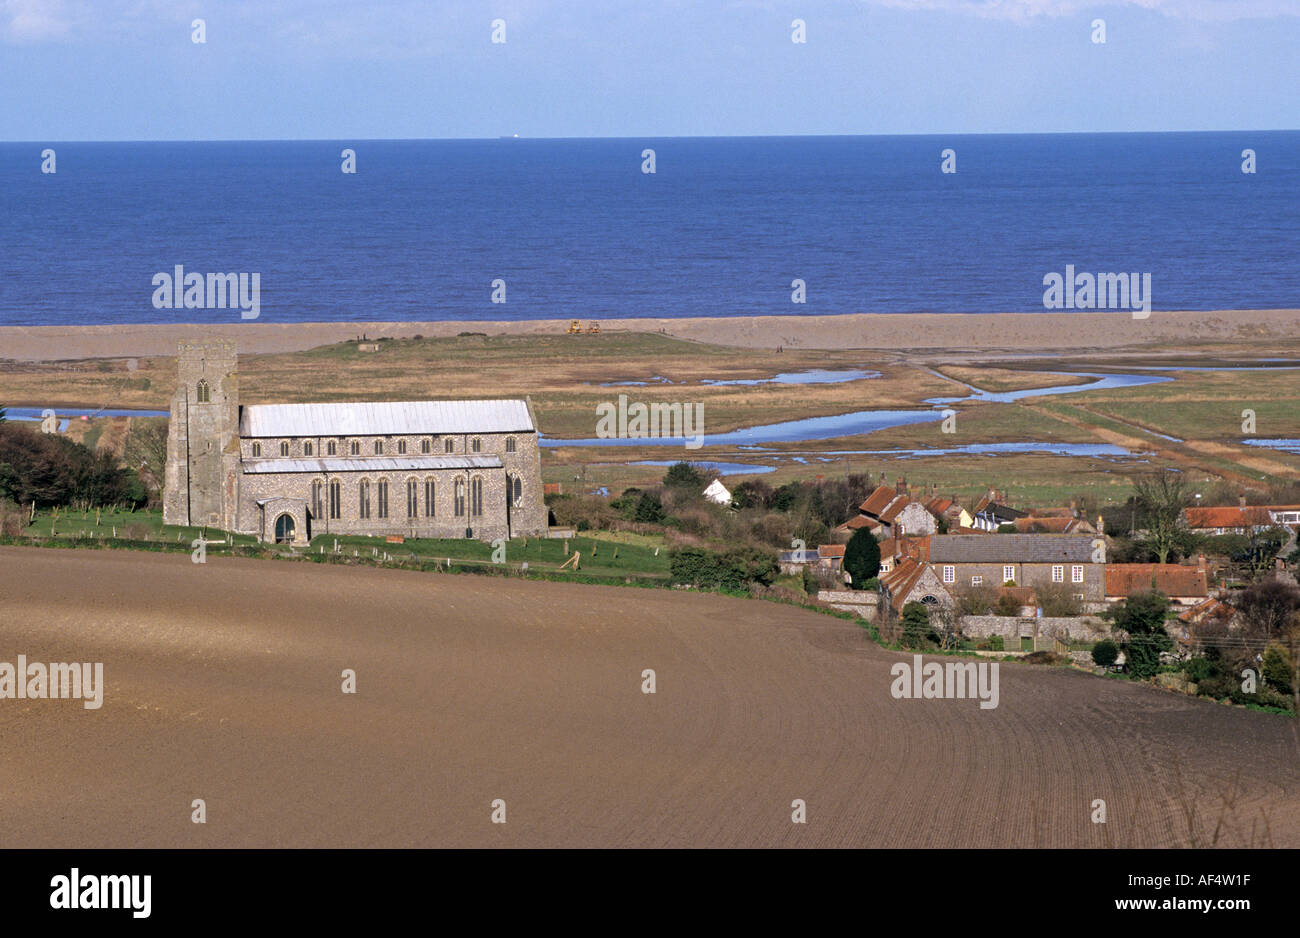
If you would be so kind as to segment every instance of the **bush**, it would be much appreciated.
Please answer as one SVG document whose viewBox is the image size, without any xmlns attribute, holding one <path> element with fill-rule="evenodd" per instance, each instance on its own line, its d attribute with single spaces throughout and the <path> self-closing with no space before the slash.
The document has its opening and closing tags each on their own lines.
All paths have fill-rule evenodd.
<svg viewBox="0 0 1300 938">
<path fill-rule="evenodd" d="M 856 590 L 866 589 L 866 582 L 877 577 L 880 567 L 880 550 L 879 543 L 869 531 L 864 528 L 855 531 L 845 548 L 843 567 L 850 575 L 852 588 Z"/>
<path fill-rule="evenodd" d="M 880 580 L 876 577 L 872 577 L 863 583 L 861 589 L 875 591 L 879 591 L 880 587 Z"/>
<path fill-rule="evenodd" d="M 1278 645 L 1274 644 L 1268 647 L 1263 656 L 1261 671 L 1263 677 L 1268 684 L 1285 694 L 1292 694 L 1292 687 L 1293 673 L 1285 649 Z"/>
<path fill-rule="evenodd" d="M 1119 647 L 1113 640 L 1103 639 L 1095 644 L 1091 653 L 1092 659 L 1096 665 L 1105 668 L 1113 667 L 1118 657 Z"/>
<path fill-rule="evenodd" d="M 666 515 L 659 499 L 649 492 L 642 492 L 637 500 L 632 519 L 640 523 L 661 523 Z"/>
<path fill-rule="evenodd" d="M 670 571 L 673 582 L 708 588 L 718 588 L 732 590 L 747 590 L 754 584 L 768 586 L 774 581 L 779 569 L 775 556 L 766 551 L 750 547 L 736 548 L 720 553 L 700 547 L 685 547 L 671 550 L 669 560 Z"/>
<path fill-rule="evenodd" d="M 1018 617 L 1022 606 L 1020 601 L 1012 595 L 1003 593 L 999 596 L 994 609 L 994 614 L 998 616 L 1009 617 Z"/>
<path fill-rule="evenodd" d="M 1157 592 L 1137 593 L 1127 598 L 1122 605 L 1107 611 L 1104 615 L 1113 621 L 1116 629 L 1127 633 L 1124 649 L 1126 659 L 1125 671 L 1135 677 L 1145 679 L 1154 675 L 1159 667 L 1160 654 L 1171 649 L 1174 645 L 1164 626 L 1165 614 L 1169 606 L 1168 598 Z"/>
<path fill-rule="evenodd" d="M 705 485 L 705 478 L 703 473 L 690 463 L 682 461 L 671 465 L 664 476 L 663 484 L 667 487 L 674 488 L 687 488 L 701 491 Z"/>
<path fill-rule="evenodd" d="M 1203 656 L 1198 656 L 1186 660 L 1183 664 L 1183 671 L 1188 681 L 1200 685 L 1222 673 L 1222 669 L 1218 662 L 1209 659 Z"/>
<path fill-rule="evenodd" d="M 987 643 L 989 650 L 998 651 L 1005 651 L 1005 645 L 1003 636 L 999 635 L 994 635 L 989 638 Z"/>
<path fill-rule="evenodd" d="M 905 648 L 917 649 L 925 646 L 931 631 L 928 608 L 922 603 L 916 602 L 908 602 L 904 607 L 901 624 L 902 628 L 901 643 Z"/>
</svg>

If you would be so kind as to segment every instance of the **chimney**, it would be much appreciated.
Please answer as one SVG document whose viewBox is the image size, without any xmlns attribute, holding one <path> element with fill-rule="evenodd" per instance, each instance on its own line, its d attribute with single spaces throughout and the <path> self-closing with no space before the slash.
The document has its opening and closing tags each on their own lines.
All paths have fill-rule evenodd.
<svg viewBox="0 0 1300 938">
<path fill-rule="evenodd" d="M 1246 496 L 1244 492 L 1239 494 L 1238 504 L 1240 508 L 1246 508 Z"/>
<path fill-rule="evenodd" d="M 1096 529 L 1098 535 L 1104 535 L 1104 520 L 1103 516 L 1099 514 L 1097 518 L 1097 522 Z"/>
</svg>

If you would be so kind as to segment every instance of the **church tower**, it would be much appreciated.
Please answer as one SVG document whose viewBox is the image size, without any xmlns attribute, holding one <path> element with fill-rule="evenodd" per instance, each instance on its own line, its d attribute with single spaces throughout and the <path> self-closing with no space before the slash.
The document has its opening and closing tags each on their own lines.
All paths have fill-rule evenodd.
<svg viewBox="0 0 1300 938">
<path fill-rule="evenodd" d="M 164 492 L 164 524 L 193 526 L 207 525 L 224 530 L 233 530 L 238 496 L 239 445 L 238 426 L 237 352 L 233 340 L 194 340 L 178 344 L 178 387 L 171 399 Z"/>
</svg>

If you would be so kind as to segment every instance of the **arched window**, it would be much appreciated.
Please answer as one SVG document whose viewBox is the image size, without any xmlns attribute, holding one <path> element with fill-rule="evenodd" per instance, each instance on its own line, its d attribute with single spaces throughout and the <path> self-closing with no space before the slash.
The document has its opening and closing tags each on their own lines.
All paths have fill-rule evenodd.
<svg viewBox="0 0 1300 938">
<path fill-rule="evenodd" d="M 398 453 L 401 455 L 405 455 L 407 452 L 407 441 L 403 439 L 398 441 Z"/>
<path fill-rule="evenodd" d="M 196 392 L 196 398 L 198 403 L 206 403 L 210 402 L 210 389 L 208 384 L 205 379 L 200 379 L 197 385 Z"/>
<path fill-rule="evenodd" d="M 377 484 L 377 515 L 379 519 L 384 519 L 388 518 L 388 506 L 389 484 L 388 480 L 384 479 L 380 479 Z"/>
<path fill-rule="evenodd" d="M 464 478 L 456 478 L 454 486 L 454 512 L 456 517 L 462 517 L 465 513 L 465 504 L 466 484 Z"/>
<path fill-rule="evenodd" d="M 375 455 L 380 455 L 384 452 L 383 440 L 375 440 L 373 446 L 373 451 Z"/>
<path fill-rule="evenodd" d="M 314 480 L 311 485 L 311 511 L 313 518 L 321 518 L 323 515 L 323 503 L 322 499 L 323 491 L 323 482 L 319 480 Z"/>
<path fill-rule="evenodd" d="M 252 456 L 256 458 L 262 456 L 262 448 L 260 442 L 253 442 L 251 448 Z"/>
<path fill-rule="evenodd" d="M 361 480 L 359 484 L 359 517 L 364 520 L 370 518 L 370 484 L 368 480 Z"/>
<path fill-rule="evenodd" d="M 508 477 L 508 495 L 514 507 L 520 507 L 522 499 L 522 480 L 518 475 L 512 478 Z"/>
<path fill-rule="evenodd" d="M 436 488 L 434 479 L 428 478 L 424 482 L 425 502 L 425 516 L 431 518 L 436 516 Z"/>
<path fill-rule="evenodd" d="M 505 451 L 508 453 L 516 453 L 516 441 L 514 437 L 507 437 L 505 445 Z"/>
<path fill-rule="evenodd" d="M 360 442 L 356 440 L 352 440 L 350 446 L 350 451 L 351 455 L 359 455 L 360 451 Z"/>
<path fill-rule="evenodd" d="M 445 440 L 444 448 L 446 453 L 454 453 L 454 440 L 450 437 Z"/>
<path fill-rule="evenodd" d="M 312 441 L 305 441 L 303 445 L 304 456 L 314 456 L 314 447 Z"/>
<path fill-rule="evenodd" d="M 280 444 L 280 457 L 288 457 L 290 452 L 290 444 L 286 441 L 282 441 Z"/>
<path fill-rule="evenodd" d="M 329 440 L 327 443 L 327 455 L 331 456 L 335 456 L 337 453 L 336 440 Z"/>
<path fill-rule="evenodd" d="M 417 480 L 412 478 L 407 480 L 406 486 L 407 504 L 407 515 L 408 519 L 415 519 L 418 515 L 419 504 L 418 503 L 418 487 Z"/>
<path fill-rule="evenodd" d="M 473 452 L 477 453 L 481 451 L 481 440 L 478 438 L 474 438 L 471 444 Z"/>
<path fill-rule="evenodd" d="M 336 480 L 330 482 L 328 487 L 329 497 L 329 518 L 336 520 L 341 517 L 341 483 Z"/>
<path fill-rule="evenodd" d="M 422 454 L 429 454 L 431 451 L 431 441 L 428 439 L 423 439 L 421 442 L 421 450 Z"/>
<path fill-rule="evenodd" d="M 482 479 L 476 476 L 471 480 L 470 489 L 470 503 L 471 515 L 476 516 L 482 516 Z"/>
</svg>

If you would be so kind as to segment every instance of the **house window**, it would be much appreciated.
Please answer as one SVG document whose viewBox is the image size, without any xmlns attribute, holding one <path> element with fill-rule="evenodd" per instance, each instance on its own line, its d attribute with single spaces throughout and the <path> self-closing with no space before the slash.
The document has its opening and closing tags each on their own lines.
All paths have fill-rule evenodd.
<svg viewBox="0 0 1300 938">
<path fill-rule="evenodd" d="M 389 484 L 386 479 L 380 479 L 377 484 L 377 514 L 379 518 L 384 519 L 388 518 L 388 506 Z"/>
<path fill-rule="evenodd" d="M 454 453 L 454 442 L 452 438 L 449 438 L 445 440 L 444 448 L 446 453 Z"/>
<path fill-rule="evenodd" d="M 457 477 L 454 487 L 454 512 L 457 517 L 462 517 L 465 513 L 465 480 Z"/>
<path fill-rule="evenodd" d="M 336 441 L 330 440 L 327 444 L 327 455 L 331 456 L 335 456 L 337 454 L 337 450 Z"/>
<path fill-rule="evenodd" d="M 418 517 L 418 485 L 416 479 L 409 479 L 406 486 L 407 500 L 407 516 L 409 520 Z"/>
<path fill-rule="evenodd" d="M 304 451 L 304 456 L 310 456 L 314 455 L 314 447 L 312 441 L 307 441 L 303 443 Z"/>
<path fill-rule="evenodd" d="M 350 455 L 359 455 L 360 451 L 360 441 L 352 440 L 350 446 Z"/>
<path fill-rule="evenodd" d="M 1084 582 L 1084 567 L 1081 565 L 1073 565 L 1071 571 L 1071 581 L 1074 583 L 1080 583 Z"/>
<path fill-rule="evenodd" d="M 481 442 L 479 438 L 474 438 L 471 443 L 472 451 L 476 453 L 480 452 L 481 448 Z"/>
<path fill-rule="evenodd" d="M 943 583 L 955 583 L 955 567 L 952 565 L 945 565 L 943 568 Z"/>
<path fill-rule="evenodd" d="M 289 443 L 286 441 L 282 441 L 280 445 L 280 457 L 289 457 Z"/>
<path fill-rule="evenodd" d="M 359 517 L 362 519 L 370 519 L 370 483 L 366 480 L 362 480 L 359 485 Z"/>
<path fill-rule="evenodd" d="M 311 512 L 313 517 L 318 518 L 322 517 L 323 513 L 322 509 L 323 505 L 322 501 L 323 483 L 318 480 L 314 480 L 311 486 Z"/>
<path fill-rule="evenodd" d="M 373 451 L 375 455 L 380 455 L 384 452 L 383 445 L 383 441 L 379 440 L 375 440 L 373 446 Z"/>
<path fill-rule="evenodd" d="M 328 488 L 329 494 L 329 518 L 337 520 L 341 515 L 341 483 L 338 481 L 331 481 Z"/>
<path fill-rule="evenodd" d="M 516 441 L 514 437 L 507 437 L 505 445 L 505 451 L 508 453 L 516 453 Z"/>
<path fill-rule="evenodd" d="M 482 479 L 479 477 L 474 477 L 471 482 L 470 491 L 471 515 L 476 516 L 482 516 Z"/>
<path fill-rule="evenodd" d="M 431 441 L 428 439 L 423 439 L 421 442 L 421 450 L 422 454 L 429 454 L 431 451 Z"/>
<path fill-rule="evenodd" d="M 1064 569 L 1063 565 L 1053 565 L 1051 571 L 1051 578 L 1054 583 L 1064 582 Z"/>
<path fill-rule="evenodd" d="M 1014 565 L 1005 565 L 1003 568 L 1003 581 L 1006 582 L 1015 580 L 1015 569 Z"/>
<path fill-rule="evenodd" d="M 198 403 L 206 403 L 210 402 L 210 390 L 209 386 L 205 380 L 201 379 L 197 384 L 196 393 L 196 398 Z"/>
<path fill-rule="evenodd" d="M 262 453 L 262 448 L 260 442 L 254 442 L 252 445 L 252 456 L 256 458 L 257 457 L 261 457 Z"/>
<path fill-rule="evenodd" d="M 436 492 L 434 479 L 426 479 L 424 484 L 425 502 L 425 516 L 431 518 L 436 516 L 436 512 L 435 507 L 436 503 L 435 498 Z"/>
<path fill-rule="evenodd" d="M 398 453 L 401 455 L 405 455 L 407 451 L 407 443 L 404 439 L 398 441 Z"/>
<path fill-rule="evenodd" d="M 982 585 L 982 579 L 983 579 L 981 575 L 975 575 L 971 577 L 971 586 L 977 586 Z"/>
</svg>

